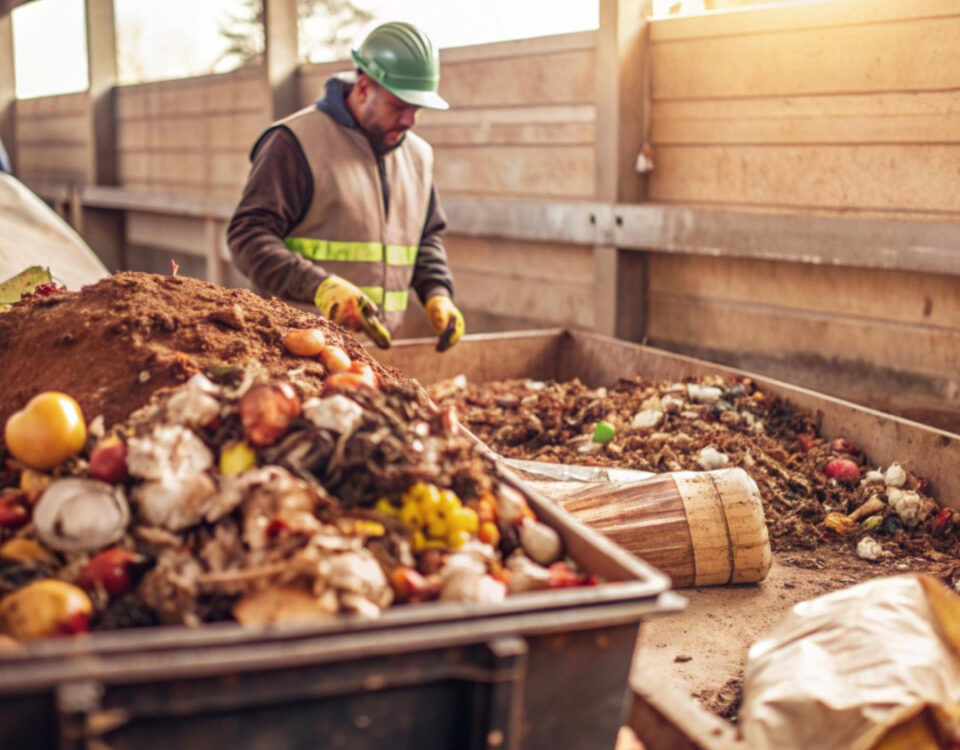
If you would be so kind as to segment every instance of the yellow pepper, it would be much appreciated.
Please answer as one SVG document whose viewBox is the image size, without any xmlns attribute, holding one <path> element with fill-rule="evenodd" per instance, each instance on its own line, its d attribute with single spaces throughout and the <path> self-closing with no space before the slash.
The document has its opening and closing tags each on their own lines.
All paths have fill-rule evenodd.
<svg viewBox="0 0 960 750">
<path fill-rule="evenodd" d="M 220 473 L 226 476 L 232 476 L 237 475 L 256 465 L 256 455 L 250 446 L 244 441 L 240 441 L 225 447 L 221 453 L 219 465 Z"/>
</svg>

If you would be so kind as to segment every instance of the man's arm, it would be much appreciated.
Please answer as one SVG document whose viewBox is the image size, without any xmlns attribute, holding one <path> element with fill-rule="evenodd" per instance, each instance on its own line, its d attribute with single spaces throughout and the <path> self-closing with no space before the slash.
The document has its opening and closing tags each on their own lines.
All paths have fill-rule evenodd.
<svg viewBox="0 0 960 750">
<path fill-rule="evenodd" d="M 328 276 L 322 269 L 287 248 L 283 240 L 301 220 L 312 199 L 312 177 L 300 144 L 286 128 L 278 127 L 267 134 L 255 149 L 252 166 L 241 199 L 228 227 L 227 236 L 230 250 L 238 269 L 256 285 L 261 292 L 305 303 L 312 303 L 318 284 Z"/>
<path fill-rule="evenodd" d="M 411 285 L 422 302 L 433 296 L 440 294 L 453 297 L 453 278 L 448 266 L 446 254 L 441 235 L 446 228 L 446 218 L 441 208 L 434 188 L 432 188 L 427 216 L 423 230 Z"/>
</svg>

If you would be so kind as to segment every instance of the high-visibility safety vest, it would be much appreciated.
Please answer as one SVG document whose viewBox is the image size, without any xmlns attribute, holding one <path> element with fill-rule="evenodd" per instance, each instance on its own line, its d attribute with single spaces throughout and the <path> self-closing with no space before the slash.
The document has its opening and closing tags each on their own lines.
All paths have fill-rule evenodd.
<svg viewBox="0 0 960 750">
<path fill-rule="evenodd" d="M 408 304 L 411 282 L 429 203 L 432 181 L 433 153 L 430 145 L 411 132 L 407 133 L 401 145 L 383 156 L 385 178 L 389 188 L 389 215 L 385 210 L 380 173 L 372 147 L 362 131 L 341 126 L 325 113 L 311 106 L 277 122 L 288 128 L 299 141 L 313 177 L 313 197 L 302 218 L 284 240 L 290 250 L 357 285 L 379 305 L 384 324 L 393 332 L 399 327 Z"/>
</svg>

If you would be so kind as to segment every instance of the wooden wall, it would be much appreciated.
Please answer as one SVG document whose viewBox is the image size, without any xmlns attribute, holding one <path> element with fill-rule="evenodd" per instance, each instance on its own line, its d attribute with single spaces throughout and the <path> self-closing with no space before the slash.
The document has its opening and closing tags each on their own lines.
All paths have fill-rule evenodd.
<svg viewBox="0 0 960 750">
<path fill-rule="evenodd" d="M 88 97 L 86 92 L 21 100 L 16 102 L 16 144 L 18 177 L 28 185 L 59 183 L 75 184 L 88 182 L 92 163 L 92 133 L 88 115 Z"/>
<path fill-rule="evenodd" d="M 960 219 L 960 5 L 953 0 L 867 2 L 847 1 L 655 21 L 652 30 L 652 138 L 656 168 L 650 180 L 650 197 L 657 202 L 753 212 L 837 215 L 853 221 L 872 217 L 949 221 Z M 960 276 L 743 259 L 650 253 L 648 341 L 659 346 L 755 370 L 847 398 L 960 431 Z"/>
<path fill-rule="evenodd" d="M 449 112 L 422 111 L 416 131 L 435 147 L 435 181 L 439 195 L 534 199 L 591 200 L 595 192 L 595 32 L 587 32 L 511 42 L 441 50 L 441 92 L 451 105 Z M 469 314 L 468 328 L 474 332 L 541 325 L 563 325 L 592 328 L 594 317 L 592 247 L 473 238 L 449 234 L 446 239 L 459 302 Z M 300 79 L 301 103 L 304 107 L 322 95 L 324 80 L 353 66 L 339 62 L 302 67 Z"/>
<path fill-rule="evenodd" d="M 249 165 L 247 155 L 256 138 L 270 121 L 268 88 L 260 70 L 254 67 L 226 74 L 119 87 L 116 100 L 118 163 L 120 184 L 133 189 L 237 199 L 244 183 Z"/>
<path fill-rule="evenodd" d="M 960 157 L 960 5 L 954 0 L 884 0 L 848 0 L 655 21 L 651 27 L 652 135 L 656 168 L 649 183 L 651 200 L 738 209 L 793 210 L 841 213 L 845 215 L 954 216 L 960 211 L 960 191 L 955 190 Z"/>
</svg>

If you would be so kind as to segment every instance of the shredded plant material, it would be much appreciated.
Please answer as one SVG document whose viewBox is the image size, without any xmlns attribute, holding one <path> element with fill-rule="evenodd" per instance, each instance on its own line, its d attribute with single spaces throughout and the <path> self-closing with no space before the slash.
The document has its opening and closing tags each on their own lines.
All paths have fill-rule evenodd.
<svg viewBox="0 0 960 750">
<path fill-rule="evenodd" d="M 889 561 L 911 557 L 922 568 L 949 577 L 960 552 L 960 514 L 937 505 L 925 480 L 898 464 L 880 468 L 846 439 L 826 440 L 820 436 L 815 420 L 790 404 L 757 388 L 749 379 L 674 383 L 638 379 L 620 379 L 609 388 L 590 389 L 578 380 L 559 383 L 519 380 L 473 384 L 460 378 L 435 384 L 429 391 L 439 404 L 456 408 L 464 425 L 494 450 L 506 456 L 561 463 L 620 467 L 656 472 L 743 467 L 758 484 L 774 551 L 813 550 L 824 543 L 842 547 L 864 559 Z M 602 441 L 596 436 L 600 424 L 607 424 Z"/>
</svg>

